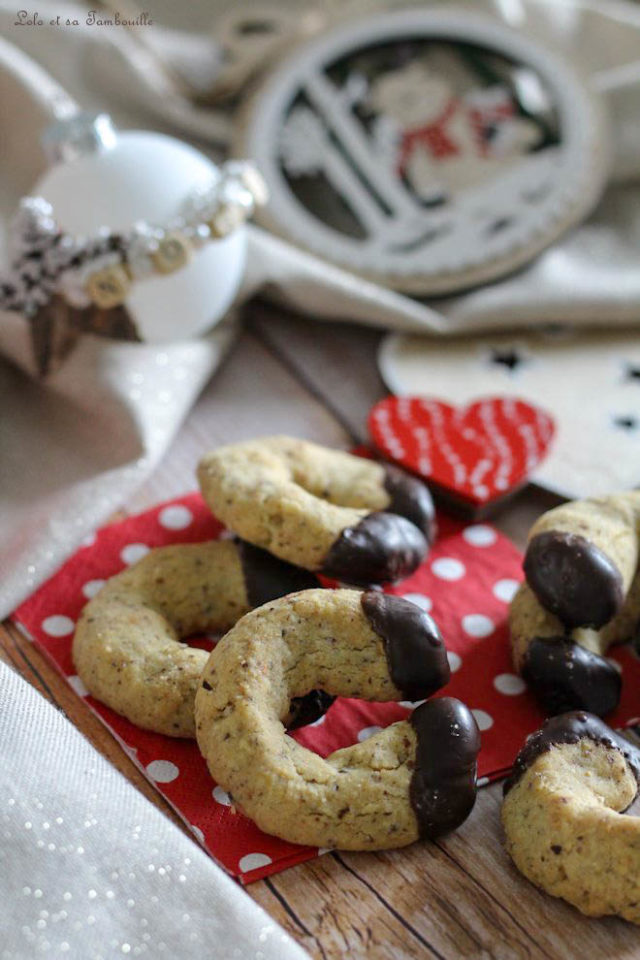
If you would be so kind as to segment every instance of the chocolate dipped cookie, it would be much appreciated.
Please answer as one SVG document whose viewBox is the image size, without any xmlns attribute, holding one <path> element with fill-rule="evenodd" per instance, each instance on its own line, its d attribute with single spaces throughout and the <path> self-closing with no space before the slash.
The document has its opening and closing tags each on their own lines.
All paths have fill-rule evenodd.
<svg viewBox="0 0 640 960">
<path fill-rule="evenodd" d="M 426 555 L 435 535 L 434 506 L 427 486 L 401 469 L 280 435 L 222 447 L 205 456 L 199 464 L 198 475 L 203 495 L 215 515 L 244 539 L 295 565 L 350 583 L 363 586 L 400 579 L 413 572 Z"/>
<path fill-rule="evenodd" d="M 213 778 L 232 796 L 233 802 L 263 830 L 292 842 L 355 850 L 371 850 L 404 846 L 421 838 L 434 838 L 459 826 L 468 817 L 475 800 L 479 733 L 471 712 L 459 701 L 447 697 L 424 701 L 406 721 L 397 722 L 359 743 L 321 758 L 286 735 L 283 722 L 290 700 L 318 688 L 331 695 L 382 701 L 426 698 L 447 683 L 450 674 L 445 645 L 432 618 L 404 599 L 379 593 L 342 590 L 308 590 L 271 602 L 243 617 L 210 654 L 196 698 L 196 736 Z"/>
<path fill-rule="evenodd" d="M 604 498 L 567 503 L 544 514 L 531 529 L 524 564 L 526 580 L 513 599 L 510 611 L 511 646 L 514 665 L 550 714 L 580 708 L 604 716 L 616 707 L 620 698 L 621 679 L 617 669 L 604 656 L 611 645 L 635 639 L 640 621 L 640 575 L 638 571 L 640 520 L 640 492 L 632 492 Z"/>
<path fill-rule="evenodd" d="M 252 608 L 290 592 L 318 585 L 315 577 L 241 541 L 221 540 L 203 543 L 154 548 L 138 562 L 110 579 L 83 611 L 76 628 L 72 652 L 75 668 L 91 694 L 138 726 L 174 737 L 194 737 L 194 697 L 209 653 L 188 645 L 181 638 L 201 632 L 223 633 Z M 304 698 L 295 699 L 288 705 L 285 719 L 290 728 L 312 722 L 327 710 L 333 699 L 319 691 L 308 691 Z"/>
<path fill-rule="evenodd" d="M 624 813 L 636 797 L 638 789 L 638 750 L 610 729 L 596 716 L 578 711 L 553 718 L 540 730 L 530 736 L 517 758 L 511 778 L 506 782 L 502 814 L 507 850 L 518 869 L 531 881 L 552 896 L 560 897 L 591 917 L 614 914 L 640 924 L 640 819 Z"/>
</svg>

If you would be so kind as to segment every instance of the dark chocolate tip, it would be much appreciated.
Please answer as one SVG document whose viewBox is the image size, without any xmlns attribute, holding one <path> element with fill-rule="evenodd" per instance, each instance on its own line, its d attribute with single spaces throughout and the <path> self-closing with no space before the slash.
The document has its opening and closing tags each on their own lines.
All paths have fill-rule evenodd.
<svg viewBox="0 0 640 960">
<path fill-rule="evenodd" d="M 529 736 L 514 763 L 511 775 L 504 783 L 503 790 L 505 795 L 510 791 L 539 756 L 556 745 L 576 743 L 583 738 L 588 738 L 597 743 L 619 750 L 624 756 L 638 783 L 640 783 L 640 752 L 637 748 L 606 725 L 600 718 L 584 711 L 572 711 L 547 720 L 544 726 Z"/>
<path fill-rule="evenodd" d="M 457 828 L 469 815 L 475 803 L 476 791 L 477 757 L 480 747 L 480 736 L 475 719 L 464 703 L 452 698 L 444 697 L 425 702 L 413 712 L 410 721 L 417 736 L 416 763 L 410 785 L 410 801 L 417 819 L 420 839 L 434 839 Z"/>
<path fill-rule="evenodd" d="M 528 583 L 543 607 L 558 617 L 564 625 L 570 628 L 579 626 L 602 627 L 619 611 L 623 602 L 623 586 L 621 574 L 615 565 L 601 549 L 580 535 L 558 531 L 547 531 L 536 536 L 529 542 L 524 561 L 524 571 Z"/>
<path fill-rule="evenodd" d="M 239 552 L 249 604 L 253 609 L 270 601 L 301 590 L 316 588 L 320 585 L 314 574 L 290 564 L 251 544 L 236 538 L 235 542 Z"/>
<path fill-rule="evenodd" d="M 424 534 L 430 546 L 434 541 L 436 533 L 435 509 L 432 497 L 426 485 L 416 478 L 399 468 L 392 465 L 385 465 L 385 477 L 384 486 L 391 499 L 387 512 L 403 516 L 415 524 Z"/>
<path fill-rule="evenodd" d="M 621 678 L 617 669 L 607 660 L 565 637 L 534 638 L 528 648 L 522 672 L 523 677 L 548 714 L 557 714 L 572 710 L 585 710 L 602 717 L 615 709 L 619 702 L 621 690 Z"/>
<path fill-rule="evenodd" d="M 294 730 L 309 725 L 324 716 L 334 701 L 335 697 L 321 690 L 314 690 L 303 696 L 292 699 L 287 717 L 283 722 L 287 730 Z"/>
<path fill-rule="evenodd" d="M 330 577 L 361 586 L 395 581 L 407 576 L 415 570 L 427 554 L 428 546 L 425 536 L 413 523 L 404 517 L 386 512 L 373 512 L 366 516 L 355 526 L 345 528 L 330 548 L 322 569 L 323 573 Z"/>
<path fill-rule="evenodd" d="M 426 698 L 449 682 L 450 671 L 445 644 L 435 621 L 415 604 L 403 598 L 371 591 L 363 594 L 361 600 L 363 611 L 373 630 L 383 641 L 391 680 L 408 701 Z"/>
</svg>

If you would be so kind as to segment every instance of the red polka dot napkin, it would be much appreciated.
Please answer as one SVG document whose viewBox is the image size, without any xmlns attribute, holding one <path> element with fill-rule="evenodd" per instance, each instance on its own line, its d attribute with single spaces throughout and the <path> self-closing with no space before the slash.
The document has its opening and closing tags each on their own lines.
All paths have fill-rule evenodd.
<svg viewBox="0 0 640 960">
<path fill-rule="evenodd" d="M 261 833 L 249 819 L 234 811 L 225 792 L 213 783 L 195 742 L 177 740 L 140 730 L 88 695 L 75 673 L 70 653 L 74 624 L 85 602 L 97 592 L 105 579 L 142 557 L 149 548 L 170 543 L 195 542 L 226 535 L 221 525 L 211 515 L 199 494 L 191 494 L 104 528 L 14 613 L 14 620 L 57 667 L 77 693 L 101 719 L 156 788 L 166 798 L 217 862 L 245 884 L 318 855 L 318 849 L 293 845 Z M 430 611 L 440 626 L 448 648 L 452 672 L 451 682 L 443 693 L 461 698 L 473 711 L 483 736 L 479 772 L 481 785 L 506 773 L 526 735 L 539 726 L 544 718 L 519 677 L 513 674 L 509 656 L 506 618 L 509 601 L 521 577 L 521 557 L 511 542 L 489 525 L 468 525 L 441 515 L 438 539 L 425 563 L 410 577 L 389 591 L 404 596 Z M 370 704 L 358 700 L 338 699 L 324 718 L 294 734 L 297 740 L 322 755 L 365 738 L 390 723 L 407 717 L 414 703 Z M 610 721 L 619 727 L 637 721 L 640 705 L 640 663 L 625 647 L 612 652 L 625 675 L 621 706 Z M 212 642 L 202 638 L 197 645 L 212 647 Z"/>
</svg>

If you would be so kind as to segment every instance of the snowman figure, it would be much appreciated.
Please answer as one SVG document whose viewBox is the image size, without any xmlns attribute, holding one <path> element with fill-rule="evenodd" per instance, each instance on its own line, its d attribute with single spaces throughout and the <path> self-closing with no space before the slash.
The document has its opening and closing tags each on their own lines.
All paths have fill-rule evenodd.
<svg viewBox="0 0 640 960">
<path fill-rule="evenodd" d="M 409 65 L 380 75 L 371 84 L 368 101 L 377 115 L 372 129 L 377 149 L 392 174 L 406 182 L 415 196 L 426 206 L 441 203 L 460 190 L 479 184 L 531 149 L 539 139 L 540 133 L 536 124 L 518 116 L 509 89 L 502 85 L 472 90 L 463 96 L 457 96 L 447 79 L 429 70 L 426 64 L 415 61 Z"/>
</svg>

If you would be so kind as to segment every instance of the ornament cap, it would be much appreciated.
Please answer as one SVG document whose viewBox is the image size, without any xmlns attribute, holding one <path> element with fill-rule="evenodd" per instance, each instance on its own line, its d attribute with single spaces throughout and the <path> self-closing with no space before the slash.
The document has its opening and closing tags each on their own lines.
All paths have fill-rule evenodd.
<svg viewBox="0 0 640 960">
<path fill-rule="evenodd" d="M 68 118 L 56 122 L 45 130 L 42 140 L 43 149 L 50 164 L 69 162 L 83 156 L 100 151 L 111 150 L 117 143 L 117 133 L 109 115 L 105 113 L 96 114 L 80 112 Z"/>
</svg>

